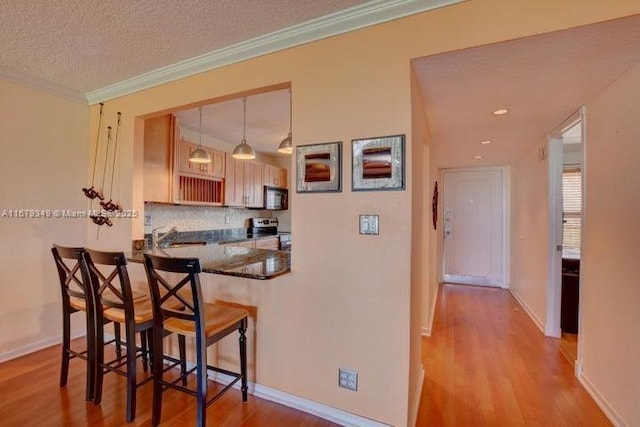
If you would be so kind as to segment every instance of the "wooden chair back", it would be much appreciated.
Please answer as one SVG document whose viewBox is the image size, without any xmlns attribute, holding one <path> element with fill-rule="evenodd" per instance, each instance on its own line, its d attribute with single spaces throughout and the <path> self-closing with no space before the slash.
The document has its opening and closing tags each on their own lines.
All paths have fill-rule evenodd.
<svg viewBox="0 0 640 427">
<path fill-rule="evenodd" d="M 70 309 L 70 296 L 84 300 L 89 305 L 89 294 L 85 286 L 85 282 L 82 277 L 80 263 L 80 255 L 86 251 L 81 247 L 66 247 L 54 244 L 52 248 L 52 252 L 59 276 L 63 302 L 65 308 Z"/>
<path fill-rule="evenodd" d="M 198 258 L 173 258 L 144 254 L 144 262 L 150 289 L 154 316 L 154 324 L 160 326 L 169 319 L 174 318 L 195 322 L 196 334 L 204 338 L 204 308 L 199 276 L 201 268 Z M 166 273 L 177 273 L 178 277 L 174 274 Z"/>
</svg>

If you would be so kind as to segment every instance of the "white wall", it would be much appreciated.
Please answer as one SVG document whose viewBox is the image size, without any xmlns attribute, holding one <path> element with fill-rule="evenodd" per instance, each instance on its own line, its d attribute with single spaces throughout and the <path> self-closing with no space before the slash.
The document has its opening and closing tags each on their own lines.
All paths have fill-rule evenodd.
<svg viewBox="0 0 640 427">
<path fill-rule="evenodd" d="M 25 218 L 10 218 L 11 210 L 22 209 L 44 210 L 67 209 L 74 211 L 87 209 L 88 203 L 80 188 L 87 186 L 88 148 L 88 107 L 0 80 L 0 125 L 2 142 L 0 146 L 0 208 L 3 214 L 0 218 L 0 256 L 2 260 L 0 302 L 0 361 L 58 342 L 61 335 L 61 293 L 58 277 L 50 250 L 53 243 L 83 246 L 87 240 L 85 219 Z M 82 321 L 74 324 L 74 335 L 83 333 Z"/>
<path fill-rule="evenodd" d="M 640 394 L 640 289 L 638 270 L 640 250 L 640 125 L 638 118 L 640 107 L 640 66 L 636 66 L 587 104 L 585 162 L 586 183 L 584 229 L 582 249 L 580 310 L 583 378 L 599 395 L 621 425 L 640 426 L 640 406 L 637 401 Z"/>
<path fill-rule="evenodd" d="M 548 176 L 548 163 L 540 159 L 538 153 L 539 148 L 545 145 L 543 140 L 537 145 L 530 149 L 511 165 L 511 291 L 521 303 L 540 329 L 544 330 L 546 311 L 547 278 L 548 270 L 547 248 L 548 240 L 548 192 L 547 188 Z"/>
</svg>

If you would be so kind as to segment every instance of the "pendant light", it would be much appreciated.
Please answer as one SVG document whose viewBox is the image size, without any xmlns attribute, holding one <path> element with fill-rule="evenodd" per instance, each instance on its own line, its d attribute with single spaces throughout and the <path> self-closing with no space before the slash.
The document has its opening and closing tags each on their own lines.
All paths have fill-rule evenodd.
<svg viewBox="0 0 640 427">
<path fill-rule="evenodd" d="M 292 107 L 291 94 L 291 90 L 289 87 L 290 115 L 290 123 L 288 136 L 284 139 L 281 142 L 278 149 L 279 152 L 285 154 L 292 154 L 292 131 L 291 133 L 292 125 Z"/>
<path fill-rule="evenodd" d="M 244 160 L 250 160 L 256 158 L 255 152 L 251 146 L 246 143 L 246 97 L 243 98 L 244 110 L 243 135 L 242 140 L 240 144 L 236 146 L 232 154 L 233 158 Z"/>
<path fill-rule="evenodd" d="M 210 154 L 203 148 L 202 143 L 202 107 L 199 107 L 199 134 L 200 132 L 199 139 L 199 144 L 195 150 L 190 153 L 189 161 L 195 163 L 211 163 L 212 160 Z"/>
</svg>

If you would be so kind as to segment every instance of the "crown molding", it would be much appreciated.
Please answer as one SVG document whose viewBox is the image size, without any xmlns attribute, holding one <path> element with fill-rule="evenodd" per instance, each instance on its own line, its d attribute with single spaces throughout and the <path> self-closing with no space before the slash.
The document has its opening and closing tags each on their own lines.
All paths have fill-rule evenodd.
<svg viewBox="0 0 640 427">
<path fill-rule="evenodd" d="M 15 84 L 28 88 L 33 89 L 61 97 L 72 102 L 87 105 L 88 101 L 86 95 L 82 92 L 73 90 L 66 87 L 49 82 L 45 80 L 18 73 L 2 67 L 0 67 L 0 78 Z"/>
<path fill-rule="evenodd" d="M 467 0 L 374 0 L 361 5 L 337 12 L 284 29 L 214 51 L 139 75 L 129 79 L 86 93 L 86 101 L 91 104 L 105 101 L 186 77 L 289 48 L 374 25 L 422 12 L 462 2 Z"/>
</svg>

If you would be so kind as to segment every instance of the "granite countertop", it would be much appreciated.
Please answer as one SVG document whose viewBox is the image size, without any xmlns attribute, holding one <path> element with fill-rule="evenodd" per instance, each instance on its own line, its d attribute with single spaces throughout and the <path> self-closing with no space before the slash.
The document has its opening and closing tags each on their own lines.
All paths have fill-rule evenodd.
<svg viewBox="0 0 640 427">
<path fill-rule="evenodd" d="M 202 270 L 205 273 L 226 275 L 261 280 L 271 279 L 290 272 L 290 256 L 289 252 L 231 246 L 209 245 L 197 245 L 174 248 L 160 248 L 153 250 L 128 253 L 127 259 L 131 262 L 143 263 L 143 253 L 162 256 L 175 257 L 184 257 L 199 258 Z"/>
</svg>

